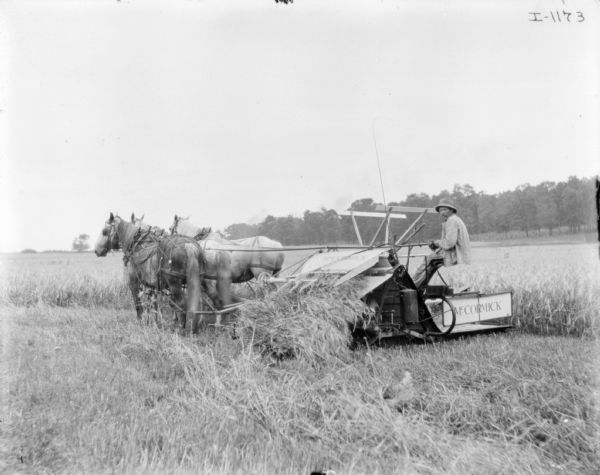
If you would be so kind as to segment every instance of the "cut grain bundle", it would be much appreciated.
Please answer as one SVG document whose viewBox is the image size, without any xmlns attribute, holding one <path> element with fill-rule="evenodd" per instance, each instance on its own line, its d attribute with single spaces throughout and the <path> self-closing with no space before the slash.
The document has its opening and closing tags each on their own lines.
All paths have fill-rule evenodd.
<svg viewBox="0 0 600 475">
<path fill-rule="evenodd" d="M 267 354 L 279 359 L 288 358 L 302 358 L 315 365 L 331 357 L 342 357 L 349 349 L 352 327 L 359 322 L 366 309 L 361 299 L 357 280 L 333 288 L 330 279 L 322 278 L 292 289 L 288 284 L 265 294 L 262 300 L 249 302 L 242 307 L 237 323 L 238 330 L 245 341 L 258 347 L 263 354 Z"/>
</svg>

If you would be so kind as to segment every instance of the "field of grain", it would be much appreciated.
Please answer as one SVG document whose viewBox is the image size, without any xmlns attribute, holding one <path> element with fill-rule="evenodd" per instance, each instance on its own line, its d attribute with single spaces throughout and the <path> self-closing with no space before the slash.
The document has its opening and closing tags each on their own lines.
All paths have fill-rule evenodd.
<svg viewBox="0 0 600 475">
<path fill-rule="evenodd" d="M 584 244 L 474 248 L 474 264 L 466 268 L 444 269 L 443 276 L 455 285 L 468 285 L 485 291 L 512 290 L 515 302 L 514 331 L 425 345 L 406 344 L 383 348 L 349 349 L 332 316 L 354 311 L 351 298 L 323 293 L 279 296 L 241 285 L 237 291 L 263 298 L 256 311 L 286 323 L 269 332 L 247 320 L 234 340 L 229 331 L 212 330 L 192 339 L 166 325 L 137 323 L 123 279 L 122 261 L 118 253 L 101 260 L 90 254 L 3 255 L 0 306 L 2 330 L 2 430 L 0 448 L 0 471 L 46 473 L 116 472 L 164 473 L 309 473 L 314 470 L 356 473 L 598 473 L 598 334 L 600 282 L 596 247 Z M 280 358 L 273 352 L 293 340 L 295 352 Z M 288 256 L 288 264 L 304 255 Z"/>
</svg>

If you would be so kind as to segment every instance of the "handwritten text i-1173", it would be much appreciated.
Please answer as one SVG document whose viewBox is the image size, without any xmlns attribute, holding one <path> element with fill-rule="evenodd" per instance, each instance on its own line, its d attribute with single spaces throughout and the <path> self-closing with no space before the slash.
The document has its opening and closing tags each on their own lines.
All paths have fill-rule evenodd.
<svg viewBox="0 0 600 475">
<path fill-rule="evenodd" d="M 551 21 L 554 23 L 580 23 L 585 21 L 585 17 L 583 12 L 579 11 L 572 12 L 563 10 L 550 10 L 546 11 L 529 12 L 529 22 L 547 22 Z"/>
</svg>

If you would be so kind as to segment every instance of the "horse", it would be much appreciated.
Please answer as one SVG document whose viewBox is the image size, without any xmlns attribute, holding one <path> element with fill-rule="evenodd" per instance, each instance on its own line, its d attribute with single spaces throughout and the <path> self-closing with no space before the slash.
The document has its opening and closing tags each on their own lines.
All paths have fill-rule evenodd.
<svg viewBox="0 0 600 475">
<path fill-rule="evenodd" d="M 171 301 L 177 309 L 180 323 L 184 329 L 189 321 L 192 333 L 197 333 L 200 325 L 199 315 L 202 299 L 202 279 L 206 265 L 202 249 L 195 240 L 184 236 L 157 235 L 151 227 L 134 224 L 110 213 L 109 219 L 105 223 L 94 249 L 95 253 L 98 257 L 105 257 L 109 250 L 123 249 L 124 261 L 128 271 L 128 284 L 131 291 L 138 320 L 142 318 L 142 305 L 138 294 L 141 284 L 157 291 L 169 290 Z"/>
<path fill-rule="evenodd" d="M 273 275 L 279 272 L 282 268 L 285 256 L 283 251 L 276 250 L 270 251 L 272 249 L 282 249 L 282 243 L 263 236 L 258 236 L 233 240 L 229 240 L 216 232 L 212 232 L 210 228 L 203 228 L 196 226 L 189 222 L 189 218 L 182 218 L 176 215 L 173 223 L 169 229 L 171 233 L 195 238 L 200 242 L 207 262 L 207 278 L 211 279 L 210 270 L 213 263 L 226 259 L 225 255 L 229 254 L 231 281 L 235 283 L 245 282 L 254 278 L 260 279 L 266 275 Z"/>
</svg>

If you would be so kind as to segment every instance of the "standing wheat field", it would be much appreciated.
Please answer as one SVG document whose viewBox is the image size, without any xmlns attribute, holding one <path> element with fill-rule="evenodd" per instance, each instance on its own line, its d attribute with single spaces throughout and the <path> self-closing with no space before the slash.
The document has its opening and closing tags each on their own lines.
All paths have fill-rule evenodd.
<svg viewBox="0 0 600 475">
<path fill-rule="evenodd" d="M 442 276 L 457 287 L 467 285 L 485 292 L 510 289 L 514 296 L 513 331 L 468 337 L 432 344 L 401 343 L 384 347 L 360 347 L 351 351 L 344 317 L 361 310 L 351 285 L 333 293 L 318 287 L 307 292 L 283 294 L 273 289 L 240 284 L 235 291 L 257 300 L 241 313 L 235 340 L 229 330 L 211 329 L 194 338 L 174 330 L 169 314 L 160 320 L 138 323 L 124 282 L 121 256 L 117 253 L 100 260 L 89 254 L 37 254 L 3 255 L 1 304 L 3 401 L 0 470 L 25 473 L 290 473 L 333 470 L 338 473 L 599 473 L 598 352 L 600 281 L 596 246 L 582 245 L 475 247 L 473 266 L 442 270 Z"/>
</svg>

